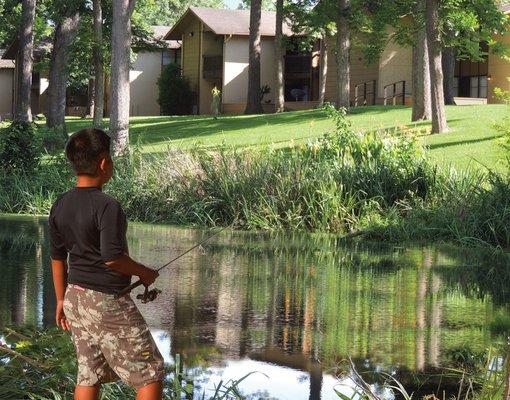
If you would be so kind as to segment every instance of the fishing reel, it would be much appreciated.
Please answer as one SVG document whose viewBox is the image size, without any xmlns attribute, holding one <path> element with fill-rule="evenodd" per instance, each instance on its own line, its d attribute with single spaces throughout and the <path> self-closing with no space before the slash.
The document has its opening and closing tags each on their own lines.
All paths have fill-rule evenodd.
<svg viewBox="0 0 510 400">
<path fill-rule="evenodd" d="M 154 288 L 150 290 L 149 291 L 149 287 L 144 285 L 145 289 L 143 295 L 142 293 L 137 295 L 136 298 L 140 300 L 141 300 L 141 302 L 145 304 L 145 303 L 150 302 L 156 299 L 157 297 L 161 292 L 161 290 Z"/>
</svg>

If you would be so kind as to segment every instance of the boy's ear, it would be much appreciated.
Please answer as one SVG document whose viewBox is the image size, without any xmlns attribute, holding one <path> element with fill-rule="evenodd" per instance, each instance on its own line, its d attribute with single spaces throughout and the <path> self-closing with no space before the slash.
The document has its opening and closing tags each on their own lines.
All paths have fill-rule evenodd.
<svg viewBox="0 0 510 400">
<path fill-rule="evenodd" d="M 99 168 L 101 171 L 105 171 L 107 168 L 107 164 L 108 162 L 107 157 L 101 157 L 99 161 Z"/>
</svg>

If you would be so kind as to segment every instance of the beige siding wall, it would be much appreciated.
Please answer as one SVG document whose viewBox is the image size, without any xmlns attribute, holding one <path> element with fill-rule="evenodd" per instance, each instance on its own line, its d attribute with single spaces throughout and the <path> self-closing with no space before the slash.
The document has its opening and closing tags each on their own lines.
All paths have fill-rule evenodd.
<svg viewBox="0 0 510 400">
<path fill-rule="evenodd" d="M 198 101 L 199 85 L 199 75 L 201 63 L 200 48 L 200 24 L 199 20 L 195 18 L 191 24 L 187 28 L 184 32 L 182 38 L 182 67 L 181 65 L 183 76 L 187 78 L 190 83 L 191 89 L 196 93 Z"/>
<path fill-rule="evenodd" d="M 508 79 L 510 76 L 510 63 L 502 58 L 493 54 L 489 54 L 488 59 L 488 73 L 491 78 L 488 83 L 488 103 L 500 103 L 501 100 L 494 98 L 494 88 L 498 87 L 508 91 L 510 88 L 510 83 Z M 507 35 L 495 37 L 496 40 L 510 46 L 510 33 L 505 34 Z"/>
<path fill-rule="evenodd" d="M 14 68 L 2 68 L 0 71 L 0 119 L 12 118 L 13 94 L 13 90 Z"/>
<path fill-rule="evenodd" d="M 49 84 L 48 72 L 41 72 L 40 77 L 40 87 L 39 91 L 40 95 L 39 100 L 39 113 L 47 114 L 47 91 Z"/>
<path fill-rule="evenodd" d="M 160 107 L 157 101 L 158 93 L 157 81 L 161 74 L 161 52 L 140 52 L 136 55 L 136 59 L 130 71 L 130 87 L 131 91 L 130 106 L 130 116 L 143 116 L 160 115 Z"/>
<path fill-rule="evenodd" d="M 353 47 L 350 54 L 351 64 L 350 70 L 351 76 L 351 98 L 354 99 L 354 86 L 360 83 L 373 80 L 378 81 L 378 63 L 376 62 L 372 64 L 366 65 L 362 52 L 359 48 Z M 337 65 L 334 53 L 335 45 L 335 38 L 328 39 L 328 71 L 326 81 L 326 87 L 325 100 L 329 102 L 336 102 L 337 84 Z M 372 91 L 371 87 L 368 91 Z"/>
<path fill-rule="evenodd" d="M 381 54 L 379 65 L 379 74 L 378 89 L 379 97 L 384 97 L 383 90 L 384 86 L 398 81 L 405 80 L 406 88 L 406 93 L 412 93 L 412 49 L 410 46 L 402 47 L 392 41 L 390 41 Z M 400 84 L 396 91 L 400 94 L 401 90 Z"/>
<path fill-rule="evenodd" d="M 200 105 L 199 110 L 200 114 L 212 114 L 211 104 L 212 106 L 212 90 L 216 85 L 221 91 L 222 84 L 221 79 L 214 81 L 203 79 L 203 62 L 201 63 L 200 82 Z M 211 32 L 202 32 L 202 56 L 210 56 L 221 55 L 223 51 L 223 36 L 214 34 Z"/>
<path fill-rule="evenodd" d="M 223 98 L 224 108 L 233 108 L 227 104 L 246 104 L 248 82 L 249 46 L 247 36 L 235 36 L 225 40 L 224 51 L 224 69 Z M 267 85 L 271 87 L 271 92 L 264 98 L 274 103 L 274 78 L 275 73 L 274 66 L 274 39 L 263 37 L 261 41 L 261 86 Z"/>
</svg>

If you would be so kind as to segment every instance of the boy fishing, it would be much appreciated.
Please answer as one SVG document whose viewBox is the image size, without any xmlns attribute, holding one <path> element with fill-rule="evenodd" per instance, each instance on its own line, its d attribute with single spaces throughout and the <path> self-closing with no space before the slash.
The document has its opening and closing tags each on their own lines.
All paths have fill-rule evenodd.
<svg viewBox="0 0 510 400">
<path fill-rule="evenodd" d="M 74 133 L 66 144 L 66 155 L 77 176 L 76 186 L 58 198 L 51 209 L 49 220 L 52 272 L 57 302 L 56 311 L 56 324 L 65 330 L 70 330 L 76 350 L 78 365 L 77 384 L 75 390 L 75 400 L 98 400 L 101 384 L 121 379 L 136 389 L 138 400 L 161 399 L 164 374 L 163 359 L 156 346 L 144 319 L 129 295 L 114 296 L 130 285 L 131 277 L 136 276 L 148 287 L 159 276 L 157 272 L 138 263 L 129 257 L 126 237 L 127 221 L 119 202 L 102 192 L 102 187 L 112 178 L 113 164 L 110 154 L 110 138 L 103 130 L 88 128 Z"/>
</svg>

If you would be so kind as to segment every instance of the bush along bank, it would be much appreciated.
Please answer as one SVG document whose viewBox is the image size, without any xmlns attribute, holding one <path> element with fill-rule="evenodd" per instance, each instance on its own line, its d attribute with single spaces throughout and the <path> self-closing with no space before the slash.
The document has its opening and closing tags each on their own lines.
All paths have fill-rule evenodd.
<svg viewBox="0 0 510 400">
<path fill-rule="evenodd" d="M 131 155 L 117 160 L 115 175 L 105 190 L 121 201 L 131 220 L 180 224 L 211 225 L 229 225 L 244 229 L 284 229 L 331 232 L 346 235 L 362 235 L 375 240 L 440 240 L 507 248 L 510 244 L 510 190 L 507 177 L 487 172 L 457 172 L 453 169 L 437 167 L 427 160 L 424 150 L 410 132 L 400 129 L 389 131 L 355 132 L 343 112 L 329 107 L 328 111 L 335 124 L 335 129 L 317 140 L 301 146 L 292 146 L 284 149 L 242 150 L 225 147 L 212 151 L 198 149 L 188 152 L 170 150 L 161 155 L 142 155 L 135 147 Z M 46 214 L 57 195 L 70 187 L 72 174 L 62 157 L 44 158 L 35 172 L 1 173 L 0 211 L 6 212 Z"/>
</svg>

